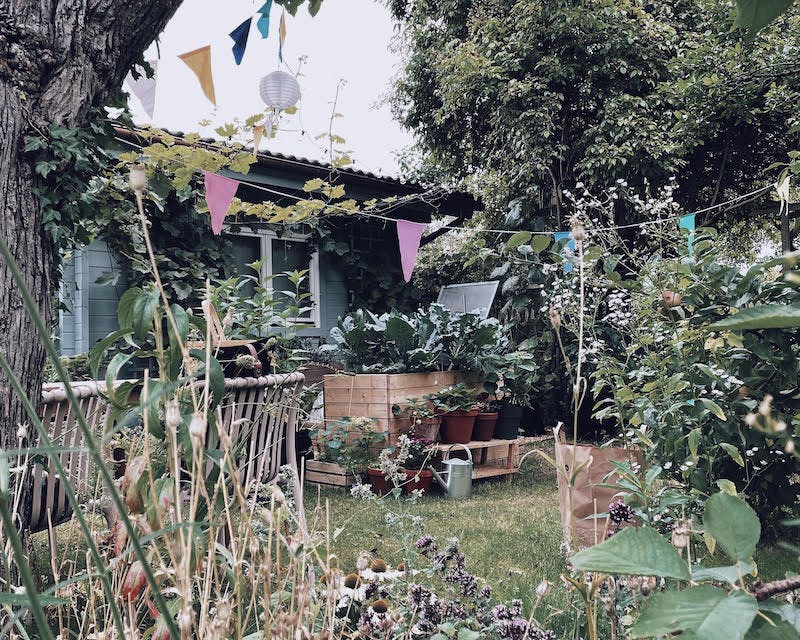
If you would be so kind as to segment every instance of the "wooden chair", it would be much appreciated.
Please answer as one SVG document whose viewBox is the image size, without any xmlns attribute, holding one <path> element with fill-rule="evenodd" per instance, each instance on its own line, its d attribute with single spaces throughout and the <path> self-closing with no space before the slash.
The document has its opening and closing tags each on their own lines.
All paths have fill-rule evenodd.
<svg viewBox="0 0 800 640">
<path fill-rule="evenodd" d="M 225 379 L 226 395 L 221 404 L 222 420 L 238 452 L 237 465 L 244 487 L 256 481 L 265 483 L 274 480 L 282 464 L 282 454 L 286 451 L 286 462 L 298 476 L 295 452 L 295 436 L 300 394 L 304 381 L 302 372 L 247 378 Z M 66 448 L 59 458 L 68 475 L 67 480 L 82 500 L 90 499 L 95 492 L 94 474 L 78 423 L 61 384 L 44 385 L 39 415 L 50 434 L 54 446 Z M 40 464 L 33 465 L 33 504 L 30 528 L 34 533 L 67 521 L 73 513 L 66 496 L 65 487 L 56 473 L 54 464 L 50 463 L 46 469 Z M 76 382 L 71 385 L 90 427 L 98 434 L 102 432 L 109 415 L 109 408 L 100 394 L 106 385 L 96 382 Z M 298 518 L 304 528 L 305 522 L 301 499 L 298 492 Z M 299 491 L 299 481 L 295 480 L 295 490 Z"/>
</svg>

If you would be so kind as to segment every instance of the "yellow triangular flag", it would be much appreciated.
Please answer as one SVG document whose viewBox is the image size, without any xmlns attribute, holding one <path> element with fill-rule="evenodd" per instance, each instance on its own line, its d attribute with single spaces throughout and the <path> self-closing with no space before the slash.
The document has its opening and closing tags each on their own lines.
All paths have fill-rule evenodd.
<svg viewBox="0 0 800 640">
<path fill-rule="evenodd" d="M 260 142 L 263 136 L 265 129 L 265 125 L 255 125 L 252 130 L 254 140 L 253 145 L 253 152 L 254 158 L 258 159 L 257 158 L 259 147 Z"/>
<path fill-rule="evenodd" d="M 286 29 L 285 12 L 286 11 L 282 12 L 279 27 L 279 43 L 282 48 L 286 38 Z"/>
<path fill-rule="evenodd" d="M 211 61 L 211 47 L 208 45 L 197 49 L 177 56 L 196 74 L 202 89 L 207 98 L 216 106 L 215 92 L 212 74 Z"/>
</svg>

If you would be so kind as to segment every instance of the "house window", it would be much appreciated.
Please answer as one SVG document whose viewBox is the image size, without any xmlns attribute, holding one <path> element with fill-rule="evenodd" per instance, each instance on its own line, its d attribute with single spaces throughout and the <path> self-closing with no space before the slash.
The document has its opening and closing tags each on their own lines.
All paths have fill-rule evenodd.
<svg viewBox="0 0 800 640">
<path fill-rule="evenodd" d="M 312 308 L 306 310 L 293 320 L 311 325 L 315 327 L 319 327 L 319 275 L 318 254 L 309 247 L 305 236 L 287 235 L 280 237 L 269 231 L 241 231 L 229 236 L 233 245 L 231 271 L 237 275 L 252 274 L 252 270 L 246 265 L 263 259 L 262 281 L 278 300 L 286 297 L 280 292 L 286 290 L 293 291 L 294 287 L 284 272 L 308 270 L 306 277 L 301 284 L 299 294 L 310 293 L 311 297 L 303 301 L 302 306 Z"/>
</svg>

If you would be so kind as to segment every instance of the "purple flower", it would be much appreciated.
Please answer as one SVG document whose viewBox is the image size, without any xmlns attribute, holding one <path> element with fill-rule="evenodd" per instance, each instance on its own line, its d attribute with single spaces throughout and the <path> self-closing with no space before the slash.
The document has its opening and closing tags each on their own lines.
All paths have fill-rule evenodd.
<svg viewBox="0 0 800 640">
<path fill-rule="evenodd" d="M 609 516 L 612 522 L 616 524 L 628 523 L 632 523 L 635 517 L 633 511 L 630 506 L 626 505 L 620 498 L 611 503 L 608 508 Z"/>
<path fill-rule="evenodd" d="M 438 548 L 434 538 L 430 534 L 425 534 L 415 542 L 415 546 L 421 555 L 426 556 L 437 552 Z"/>
</svg>

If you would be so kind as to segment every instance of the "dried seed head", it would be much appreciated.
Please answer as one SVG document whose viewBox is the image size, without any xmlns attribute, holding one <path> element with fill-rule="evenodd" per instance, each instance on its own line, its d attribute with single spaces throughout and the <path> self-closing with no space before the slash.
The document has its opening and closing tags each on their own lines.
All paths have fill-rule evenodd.
<svg viewBox="0 0 800 640">
<path fill-rule="evenodd" d="M 792 439 L 787 440 L 787 441 L 784 449 L 786 453 L 790 454 L 794 454 L 795 452 L 795 441 Z"/>
<path fill-rule="evenodd" d="M 681 294 L 668 290 L 663 290 L 661 296 L 662 294 L 662 302 L 665 307 L 672 308 L 680 306 L 682 301 L 682 297 Z"/>
<path fill-rule="evenodd" d="M 198 412 L 193 415 L 189 425 L 189 435 L 193 442 L 202 443 L 205 437 L 207 426 L 207 422 L 205 416 L 201 413 Z"/>
<path fill-rule="evenodd" d="M 571 233 L 571 237 L 578 243 L 582 243 L 585 239 L 585 230 L 583 225 L 579 216 L 573 215 L 570 220 L 572 226 Z"/>
<path fill-rule="evenodd" d="M 179 404 L 176 398 L 167 402 L 165 416 L 166 427 L 172 432 L 176 431 L 178 426 L 181 424 L 181 416 Z"/>
<path fill-rule="evenodd" d="M 551 588 L 551 584 L 546 580 L 542 580 L 539 584 L 536 589 L 536 594 L 539 599 L 543 598 L 550 594 Z"/>
<path fill-rule="evenodd" d="M 135 164 L 130 167 L 129 174 L 129 187 L 135 192 L 140 193 L 144 191 L 147 185 L 147 179 L 143 165 Z"/>
<path fill-rule="evenodd" d="M 691 520 L 687 519 L 680 519 L 674 522 L 671 540 L 671 542 L 676 548 L 681 549 L 687 548 L 690 542 L 691 528 Z"/>
<path fill-rule="evenodd" d="M 641 583 L 640 590 L 643 596 L 647 596 L 655 589 L 657 585 L 657 581 L 655 576 L 643 576 Z"/>
<path fill-rule="evenodd" d="M 367 551 L 363 551 L 359 553 L 356 562 L 356 566 L 357 570 L 362 571 L 368 568 L 372 561 L 372 555 Z"/>
</svg>

